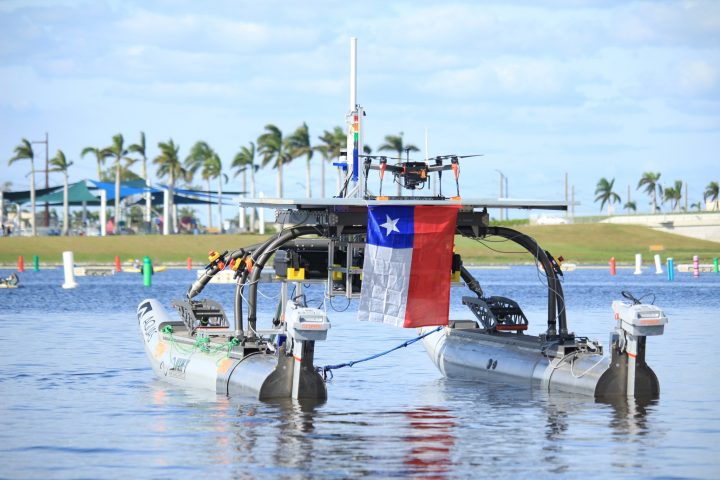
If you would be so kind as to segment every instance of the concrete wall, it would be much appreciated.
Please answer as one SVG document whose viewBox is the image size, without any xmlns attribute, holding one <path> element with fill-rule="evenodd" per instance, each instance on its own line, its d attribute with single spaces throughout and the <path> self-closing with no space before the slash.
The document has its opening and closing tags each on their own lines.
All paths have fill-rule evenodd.
<svg viewBox="0 0 720 480">
<path fill-rule="evenodd" d="M 694 238 L 713 241 L 720 242 L 720 213 L 684 213 L 678 214 L 634 215 L 614 216 L 604 220 L 600 223 L 629 224 L 644 225 L 659 231 L 678 234 Z"/>
</svg>

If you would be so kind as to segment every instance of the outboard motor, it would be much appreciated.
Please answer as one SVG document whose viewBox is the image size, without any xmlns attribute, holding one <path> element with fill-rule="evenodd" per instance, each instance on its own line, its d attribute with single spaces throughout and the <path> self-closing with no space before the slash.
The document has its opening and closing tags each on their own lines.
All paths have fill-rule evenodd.
<svg viewBox="0 0 720 480">
<path fill-rule="evenodd" d="M 662 335 L 668 320 L 661 308 L 651 304 L 644 304 L 627 292 L 623 292 L 623 296 L 631 301 L 614 301 L 612 305 L 617 324 L 610 337 L 610 345 L 612 357 L 609 369 L 603 375 L 598 384 L 596 392 L 598 397 L 622 396 L 646 398 L 657 398 L 659 394 L 659 383 L 655 374 L 647 364 L 645 358 L 647 336 Z"/>
<path fill-rule="evenodd" d="M 285 316 L 288 337 L 291 344 L 288 348 L 294 360 L 292 387 L 292 398 L 326 398 L 326 389 L 322 377 L 317 373 L 313 364 L 315 341 L 326 340 L 328 331 L 330 327 L 330 322 L 323 310 L 301 306 L 292 301 L 288 301 L 286 305 Z"/>
</svg>

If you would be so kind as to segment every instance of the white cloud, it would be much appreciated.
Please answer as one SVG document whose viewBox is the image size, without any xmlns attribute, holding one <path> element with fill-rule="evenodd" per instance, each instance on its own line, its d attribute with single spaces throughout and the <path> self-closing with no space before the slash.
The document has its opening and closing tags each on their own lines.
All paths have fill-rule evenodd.
<svg viewBox="0 0 720 480">
<path fill-rule="evenodd" d="M 718 82 L 718 69 L 716 65 L 711 65 L 703 60 L 692 60 L 684 62 L 679 66 L 678 79 L 678 84 L 682 92 L 690 95 L 703 94 L 715 90 Z"/>
<path fill-rule="evenodd" d="M 498 95 L 502 95 L 504 100 L 509 96 L 535 96 L 539 97 L 556 95 L 566 91 L 565 85 L 567 81 L 561 65 L 556 62 L 545 60 L 526 58 L 498 58 L 490 60 L 482 60 L 478 66 L 469 68 L 443 70 L 429 75 L 427 79 L 419 83 L 420 90 L 431 93 L 439 97 L 461 98 L 472 97 L 494 98 L 496 101 Z"/>
<path fill-rule="evenodd" d="M 122 37 L 131 38 L 137 43 L 146 43 L 160 47 L 171 46 L 176 49 L 179 45 L 191 51 L 248 52 L 256 53 L 281 46 L 287 50 L 307 48 L 316 42 L 316 34 L 313 29 L 298 27 L 291 25 L 280 25 L 267 23 L 197 14 L 183 14 L 177 15 L 156 13 L 140 9 L 116 22 L 117 34 Z"/>
<path fill-rule="evenodd" d="M 106 142 L 117 130 L 129 134 L 144 128 L 151 139 L 173 137 L 185 147 L 204 137 L 226 156 L 255 137 L 269 121 L 288 131 L 305 119 L 314 133 L 342 122 L 347 106 L 348 36 L 359 35 L 359 100 L 367 108 L 367 140 L 375 147 L 385 134 L 405 131 L 409 142 L 420 144 L 425 126 L 431 130 L 431 149 L 437 152 L 487 153 L 480 163 L 464 165 L 468 189 L 481 168 L 507 168 L 512 190 L 533 192 L 539 187 L 528 180 L 528 165 L 541 164 L 555 172 L 567 169 L 592 192 L 597 178 L 640 169 L 648 157 L 670 177 L 683 176 L 676 158 L 687 151 L 687 177 L 714 161 L 720 121 L 720 2 L 661 2 L 573 0 L 546 2 L 519 0 L 475 3 L 387 2 L 372 1 L 350 7 L 334 2 L 311 4 L 214 2 L 210 4 L 178 0 L 90 2 L 0 1 L 0 108 L 5 129 L 0 129 L 0 151 L 10 152 L 20 137 L 42 128 L 50 129 L 53 142 L 73 150 L 94 142 Z"/>
</svg>

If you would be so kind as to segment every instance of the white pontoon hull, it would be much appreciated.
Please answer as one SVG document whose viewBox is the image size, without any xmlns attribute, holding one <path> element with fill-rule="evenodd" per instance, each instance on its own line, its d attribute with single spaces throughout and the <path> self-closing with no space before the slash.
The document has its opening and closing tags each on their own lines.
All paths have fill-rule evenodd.
<svg viewBox="0 0 720 480">
<path fill-rule="evenodd" d="M 456 329 L 448 327 L 423 339 L 423 343 L 430 357 L 445 377 L 501 383 L 525 383 L 537 386 L 547 391 L 558 391 L 596 396 L 601 396 L 602 392 L 597 391 L 602 376 L 609 368 L 611 358 L 590 352 L 576 353 L 558 357 L 547 355 L 542 351 L 542 345 L 538 337 L 513 334 L 487 334 L 478 329 Z"/>
</svg>

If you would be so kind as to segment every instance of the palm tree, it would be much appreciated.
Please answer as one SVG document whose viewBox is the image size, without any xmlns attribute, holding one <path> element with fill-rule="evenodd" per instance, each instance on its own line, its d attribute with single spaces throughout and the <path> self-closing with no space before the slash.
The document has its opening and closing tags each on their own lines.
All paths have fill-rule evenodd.
<svg viewBox="0 0 720 480">
<path fill-rule="evenodd" d="M 400 132 L 398 136 L 390 135 L 385 136 L 384 142 L 378 148 L 379 151 L 392 151 L 397 153 L 397 162 L 398 166 L 402 162 L 403 152 L 416 152 L 420 150 L 415 145 L 409 144 L 405 145 L 403 142 L 403 132 Z M 401 184 L 397 183 L 397 195 L 401 196 Z"/>
<path fill-rule="evenodd" d="M 222 213 L 222 187 L 223 183 L 228 181 L 228 177 L 222 171 L 222 163 L 217 153 L 213 152 L 209 159 L 208 158 L 203 166 L 202 173 L 203 177 L 206 177 L 210 179 L 218 178 L 218 188 L 217 192 L 218 196 L 218 225 L 220 233 L 224 233 Z"/>
<path fill-rule="evenodd" d="M 273 168 L 277 168 L 278 172 L 277 177 L 277 192 L 278 198 L 283 198 L 283 165 L 290 162 L 292 158 L 289 153 L 288 142 L 283 137 L 282 133 L 278 127 L 271 124 L 265 126 L 266 132 L 257 139 L 258 151 L 262 156 L 261 166 L 264 167 L 274 159 L 275 161 Z"/>
<path fill-rule="evenodd" d="M 219 179 L 218 191 L 218 219 L 220 232 L 223 233 L 222 208 L 222 187 L 223 179 L 227 182 L 227 176 L 222 173 L 222 164 L 220 159 L 216 152 L 204 141 L 199 141 L 191 148 L 191 152 L 185 160 L 185 164 L 188 170 L 188 176 L 190 179 L 199 168 L 202 176 L 202 178 L 206 181 L 208 193 L 210 190 L 210 180 L 217 178 Z M 209 227 L 212 227 L 211 203 L 208 203 L 208 209 Z"/>
<path fill-rule="evenodd" d="M 613 190 L 615 180 L 614 178 L 610 181 L 603 177 L 598 181 L 595 192 L 596 195 L 595 202 L 601 201 L 600 210 L 602 210 L 606 202 L 608 205 L 608 215 L 612 215 L 612 205 L 616 202 L 621 202 L 620 196 L 616 193 Z"/>
<path fill-rule="evenodd" d="M 120 203 L 120 175 L 121 163 L 123 160 L 127 162 L 127 166 L 131 165 L 135 160 L 127 156 L 129 152 L 124 146 L 124 139 L 121 133 L 112 136 L 113 144 L 105 149 L 109 152 L 108 158 L 114 158 L 115 176 L 115 203 L 114 207 L 115 219 L 115 224 L 118 225 L 121 220 Z"/>
<path fill-rule="evenodd" d="M 145 135 L 142 130 L 140 133 L 140 141 L 136 144 L 132 144 L 128 147 L 128 151 L 134 153 L 138 154 L 141 158 L 142 163 L 141 176 L 145 181 L 146 187 L 150 187 L 149 177 L 147 168 L 146 141 Z M 144 221 L 149 223 L 151 220 L 151 194 L 149 191 L 145 193 L 145 212 Z"/>
<path fill-rule="evenodd" d="M 325 130 L 322 136 L 318 137 L 318 138 L 322 143 L 314 148 L 321 153 L 323 160 L 321 164 L 321 197 L 325 198 L 325 161 L 331 161 L 339 157 L 342 149 L 346 147 L 347 139 L 346 134 L 340 126 L 335 126 L 332 131 Z"/>
<path fill-rule="evenodd" d="M 31 205 L 31 215 L 30 219 L 31 223 L 31 232 L 32 236 L 36 236 L 35 210 L 36 210 L 35 180 L 34 159 L 34 153 L 31 142 L 24 138 L 22 138 L 20 144 L 14 148 L 15 154 L 9 161 L 8 164 L 10 165 L 18 160 L 29 160 L 31 164 L 31 170 L 30 175 L 31 183 L 30 187 Z"/>
<path fill-rule="evenodd" d="M 292 158 L 296 158 L 306 155 L 306 198 L 312 198 L 311 181 L 311 161 L 314 151 L 311 145 L 308 125 L 304 121 L 288 139 L 288 145 Z"/>
<path fill-rule="evenodd" d="M 712 202 L 716 202 L 720 196 L 720 184 L 716 181 L 711 181 L 706 187 L 703 196 L 704 201 L 706 202 L 709 200 Z"/>
<path fill-rule="evenodd" d="M 69 196 L 68 173 L 69 166 L 73 165 L 73 162 L 68 162 L 64 153 L 62 150 L 58 150 L 55 156 L 48 162 L 52 168 L 48 171 L 55 172 L 62 172 L 64 176 L 63 214 L 63 227 L 62 234 L 66 237 L 69 233 Z"/>
<path fill-rule="evenodd" d="M 131 169 L 131 166 L 127 165 L 120 165 L 119 172 L 121 184 L 124 182 L 133 181 L 133 182 L 144 181 L 141 176 Z M 104 181 L 113 181 L 113 183 L 117 168 L 111 167 L 102 171 L 102 175 L 101 179 Z"/>
<path fill-rule="evenodd" d="M 638 211 L 637 210 L 637 206 L 635 201 L 628 201 L 623 205 L 623 209 L 626 209 L 628 212 L 632 210 L 634 212 Z"/>
<path fill-rule="evenodd" d="M 101 167 L 104 166 L 106 160 L 110 155 L 109 151 L 105 148 L 100 148 L 89 146 L 83 149 L 81 153 L 81 157 L 85 157 L 86 154 L 93 153 L 97 163 L 97 177 L 98 181 L 102 180 L 102 176 Z"/>
<path fill-rule="evenodd" d="M 250 142 L 249 147 L 243 146 L 240 151 L 236 155 L 232 163 L 231 167 L 236 169 L 235 177 L 242 172 L 242 190 L 246 193 L 246 187 L 247 171 L 250 170 L 250 194 L 251 198 L 255 198 L 255 173 L 259 167 L 255 162 L 255 156 L 256 150 L 254 142 Z M 250 208 L 250 230 L 254 232 L 255 226 L 255 208 Z M 243 206 L 241 209 L 241 218 L 244 223 L 245 211 Z M 247 194 L 242 194 L 247 198 Z M 240 225 L 241 229 L 244 225 Z"/>
<path fill-rule="evenodd" d="M 661 175 L 661 172 L 652 173 L 654 172 L 644 172 L 640 180 L 636 189 L 639 189 L 645 185 L 644 191 L 651 196 L 651 212 L 656 214 L 657 206 L 657 193 L 662 196 L 663 192 L 662 186 L 658 182 Z"/>
<path fill-rule="evenodd" d="M 204 167 L 208 161 L 215 153 L 211 147 L 204 141 L 197 141 L 192 147 L 190 153 L 186 158 L 184 164 L 187 169 L 189 178 L 192 179 L 193 175 L 200 169 L 202 177 L 206 182 L 208 192 L 210 192 L 210 180 L 209 171 Z M 212 229 L 212 204 L 208 201 L 208 227 Z"/>
<path fill-rule="evenodd" d="M 663 202 L 670 202 L 671 207 L 671 211 L 675 211 L 677 208 L 679 202 L 682 198 L 682 194 L 683 182 L 679 180 L 674 181 L 674 186 L 665 188 L 663 194 Z"/>
<path fill-rule="evenodd" d="M 170 138 L 167 142 L 159 142 L 158 147 L 161 153 L 152 161 L 158 166 L 157 175 L 161 178 L 168 176 L 168 188 L 167 217 L 169 220 L 169 227 L 170 231 L 174 232 L 176 228 L 176 216 L 174 215 L 173 202 L 174 189 L 176 182 L 180 179 L 188 180 L 188 172 L 183 166 L 179 158 L 179 146 Z"/>
<path fill-rule="evenodd" d="M 690 205 L 690 208 L 695 210 L 698 212 L 700 212 L 701 211 L 703 206 L 702 202 L 697 201 L 699 202 L 695 202 Z"/>
</svg>

